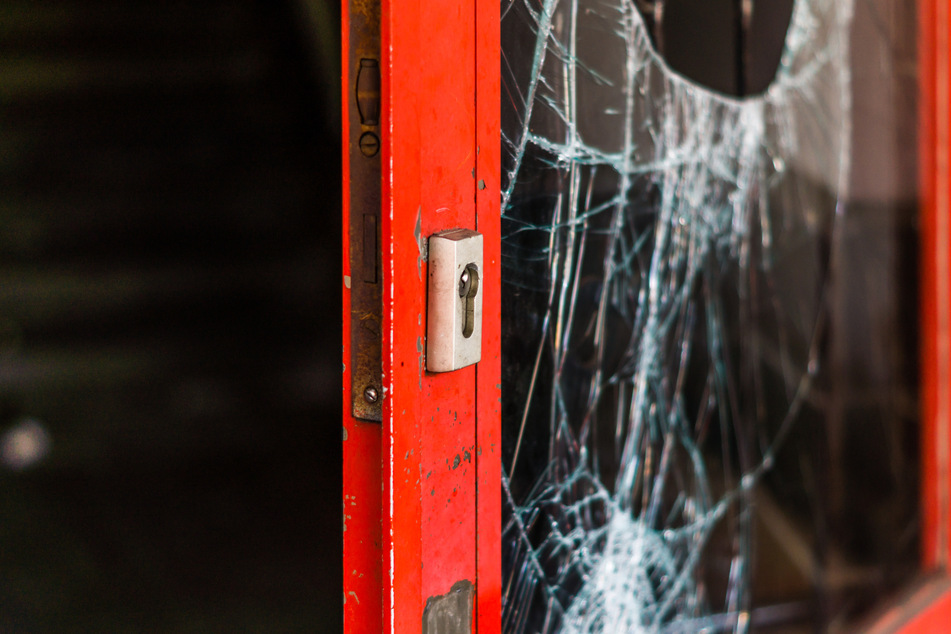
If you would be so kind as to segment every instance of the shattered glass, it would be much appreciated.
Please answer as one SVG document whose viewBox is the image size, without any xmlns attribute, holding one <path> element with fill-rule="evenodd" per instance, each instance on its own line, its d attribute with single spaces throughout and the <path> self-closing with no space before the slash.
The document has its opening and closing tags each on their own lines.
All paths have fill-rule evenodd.
<svg viewBox="0 0 951 634">
<path fill-rule="evenodd" d="M 762 94 L 734 98 L 711 90 L 673 70 L 656 50 L 644 17 L 633 0 L 503 0 L 503 431 L 504 451 L 503 498 L 504 632 L 745 632 L 752 626 L 755 513 L 784 495 L 803 508 L 813 501 L 788 493 L 774 473 L 800 470 L 804 442 L 824 424 L 817 410 L 828 340 L 831 269 L 850 182 L 851 132 L 850 33 L 853 7 L 850 0 L 795 0 L 777 73 Z"/>
</svg>

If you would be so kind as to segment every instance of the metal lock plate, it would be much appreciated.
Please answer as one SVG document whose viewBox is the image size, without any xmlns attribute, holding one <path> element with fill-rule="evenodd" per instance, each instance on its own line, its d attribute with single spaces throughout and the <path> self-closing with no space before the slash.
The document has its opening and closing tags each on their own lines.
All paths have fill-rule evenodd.
<svg viewBox="0 0 951 634">
<path fill-rule="evenodd" d="M 427 330 L 427 370 L 431 372 L 446 372 L 456 370 L 478 362 L 481 356 L 483 292 L 481 288 L 483 264 L 483 238 L 481 234 L 467 229 L 453 229 L 432 235 L 428 241 L 429 283 Z"/>
</svg>

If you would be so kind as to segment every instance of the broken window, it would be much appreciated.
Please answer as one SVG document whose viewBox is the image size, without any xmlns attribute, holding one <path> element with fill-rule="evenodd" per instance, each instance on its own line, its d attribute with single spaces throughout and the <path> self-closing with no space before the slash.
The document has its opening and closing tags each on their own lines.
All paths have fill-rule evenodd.
<svg viewBox="0 0 951 634">
<path fill-rule="evenodd" d="M 878 0 L 796 0 L 785 8 L 775 73 L 756 89 L 739 81 L 733 97 L 675 69 L 663 29 L 663 11 L 679 3 L 641 0 L 503 0 L 503 547 L 504 585 L 503 632 L 671 632 L 767 630 L 771 626 L 825 627 L 848 622 L 914 573 L 917 550 L 917 439 L 914 343 L 913 280 L 914 219 L 914 7 Z M 740 72 L 765 63 L 742 44 L 746 30 L 769 2 L 714 2 L 736 8 Z"/>
</svg>

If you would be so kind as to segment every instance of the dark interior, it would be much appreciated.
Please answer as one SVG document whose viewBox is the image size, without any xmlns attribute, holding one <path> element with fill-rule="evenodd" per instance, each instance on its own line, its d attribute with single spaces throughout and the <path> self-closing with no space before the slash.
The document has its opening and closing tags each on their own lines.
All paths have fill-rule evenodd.
<svg viewBox="0 0 951 634">
<path fill-rule="evenodd" d="M 634 0 L 646 23 L 655 49 L 671 68 L 689 79 L 723 94 L 742 97 L 763 93 L 773 81 L 779 65 L 793 8 L 793 0 L 771 0 L 767 2 L 746 0 Z"/>
<path fill-rule="evenodd" d="M 6 0 L 0 3 L 0 217 L 0 517 L 0 632 L 269 632 L 338 631 L 342 628 L 340 563 L 339 280 L 340 172 L 336 114 L 339 3 L 248 0 L 155 3 L 144 0 Z"/>
</svg>

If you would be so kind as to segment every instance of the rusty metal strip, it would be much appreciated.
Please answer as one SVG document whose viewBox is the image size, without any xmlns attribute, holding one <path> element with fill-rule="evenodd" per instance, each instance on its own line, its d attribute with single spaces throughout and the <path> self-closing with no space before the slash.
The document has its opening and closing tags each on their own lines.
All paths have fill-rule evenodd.
<svg viewBox="0 0 951 634">
<path fill-rule="evenodd" d="M 350 212 L 349 234 L 351 275 L 350 286 L 352 327 L 351 336 L 352 414 L 357 419 L 382 422 L 382 276 L 380 222 L 381 207 L 380 4 L 379 0 L 349 0 L 350 28 L 349 45 L 351 100 L 349 111 L 349 154 L 350 180 L 349 184 Z"/>
</svg>

